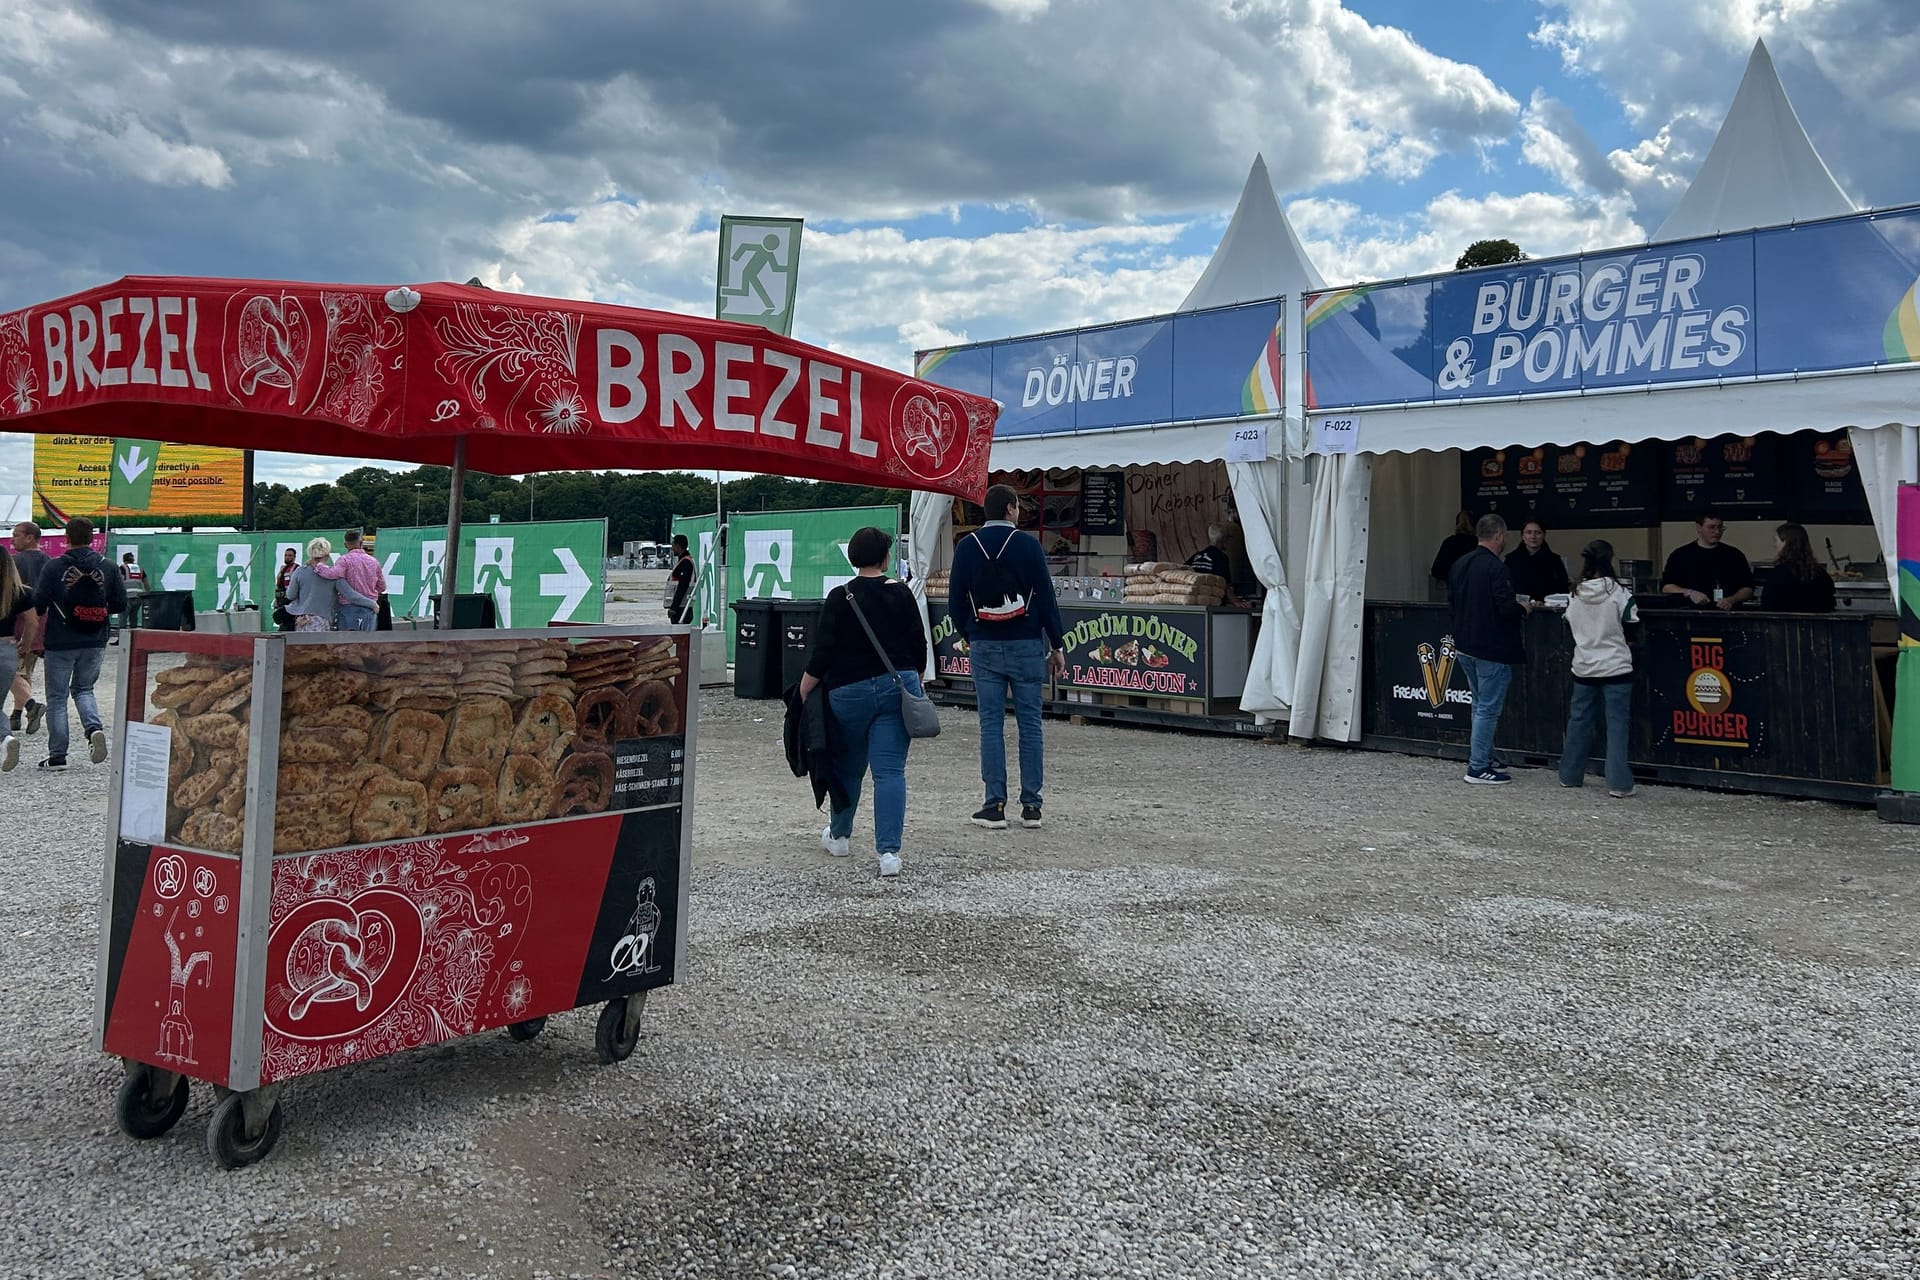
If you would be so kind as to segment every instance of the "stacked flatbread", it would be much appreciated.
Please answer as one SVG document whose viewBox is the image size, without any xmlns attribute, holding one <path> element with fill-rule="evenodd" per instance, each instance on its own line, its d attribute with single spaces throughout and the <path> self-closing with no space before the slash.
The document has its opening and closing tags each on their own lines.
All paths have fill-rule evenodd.
<svg viewBox="0 0 1920 1280">
<path fill-rule="evenodd" d="M 613 799 L 613 744 L 620 739 L 678 734 L 685 723 L 686 641 L 676 637 L 592 637 L 576 644 L 551 636 L 542 638 L 335 643 L 286 646 L 274 835 L 275 853 L 287 853 L 435 835 L 605 810 Z M 151 698 L 174 737 L 169 837 L 192 846 L 238 853 L 244 840 L 246 736 L 250 715 L 251 663 L 190 657 L 183 665 L 156 674 Z"/>
<path fill-rule="evenodd" d="M 1142 604 L 1215 606 L 1224 602 L 1227 584 L 1223 578 L 1166 562 L 1142 562 L 1125 566 L 1125 598 L 1128 603 Z"/>
<path fill-rule="evenodd" d="M 925 594 L 928 599 L 946 600 L 950 593 L 950 573 L 947 569 L 929 572 L 925 580 Z"/>
</svg>

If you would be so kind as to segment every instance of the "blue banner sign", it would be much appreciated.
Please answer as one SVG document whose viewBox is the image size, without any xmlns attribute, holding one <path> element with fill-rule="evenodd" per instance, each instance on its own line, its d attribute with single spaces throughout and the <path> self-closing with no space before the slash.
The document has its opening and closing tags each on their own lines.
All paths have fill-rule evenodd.
<svg viewBox="0 0 1920 1280">
<path fill-rule="evenodd" d="M 1331 290 L 1305 299 L 1306 404 L 1313 409 L 1572 392 L 1866 367 L 1920 357 L 1920 311 L 1916 311 L 1916 273 L 1920 271 L 1920 210 L 1909 209 L 1727 236 L 1454 273 L 1389 285 Z"/>
<path fill-rule="evenodd" d="M 996 439 L 1274 414 L 1281 409 L 1281 309 L 1277 300 L 1148 320 L 919 353 L 917 376 L 957 389 L 993 397 L 1004 406 L 995 429 Z"/>
</svg>

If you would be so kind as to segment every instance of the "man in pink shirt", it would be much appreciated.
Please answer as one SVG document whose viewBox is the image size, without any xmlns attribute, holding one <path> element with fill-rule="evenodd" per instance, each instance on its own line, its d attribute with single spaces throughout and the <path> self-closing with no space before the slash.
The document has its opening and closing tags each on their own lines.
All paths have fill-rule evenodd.
<svg viewBox="0 0 1920 1280">
<path fill-rule="evenodd" d="M 315 572 L 324 579 L 336 580 L 344 577 L 350 587 L 376 602 L 386 591 L 384 575 L 377 560 L 363 548 L 361 530 L 348 530 L 344 535 L 345 553 L 331 565 L 321 564 L 315 566 Z M 376 624 L 376 609 L 343 604 L 339 606 L 338 629 L 344 631 L 374 631 Z"/>
</svg>

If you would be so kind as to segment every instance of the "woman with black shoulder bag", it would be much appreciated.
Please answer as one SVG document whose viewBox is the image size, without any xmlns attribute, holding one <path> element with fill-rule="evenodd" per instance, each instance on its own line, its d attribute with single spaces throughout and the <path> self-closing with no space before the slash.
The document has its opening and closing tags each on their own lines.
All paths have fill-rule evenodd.
<svg viewBox="0 0 1920 1280">
<path fill-rule="evenodd" d="M 798 692 L 802 699 L 824 692 L 836 725 L 834 771 L 848 799 L 847 808 L 833 811 L 822 837 L 823 848 L 832 856 L 846 856 L 864 777 L 872 771 L 875 843 L 881 877 L 899 875 L 906 803 L 905 767 L 910 737 L 937 733 L 937 721 L 918 680 L 926 659 L 926 638 L 911 589 L 886 575 L 893 536 L 870 526 L 856 532 L 847 544 L 847 556 L 857 577 L 827 595 Z"/>
</svg>

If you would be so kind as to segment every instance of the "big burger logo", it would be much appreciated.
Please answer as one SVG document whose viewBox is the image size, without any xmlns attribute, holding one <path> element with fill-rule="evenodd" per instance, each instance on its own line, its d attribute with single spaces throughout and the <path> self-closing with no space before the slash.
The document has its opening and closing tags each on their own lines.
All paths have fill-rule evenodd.
<svg viewBox="0 0 1920 1280">
<path fill-rule="evenodd" d="M 1717 638 L 1698 638 L 1689 644 L 1690 671 L 1684 688 L 1688 706 L 1672 711 L 1674 741 L 1693 745 L 1744 747 L 1750 746 L 1748 716 L 1733 711 L 1734 687 L 1728 674 L 1724 642 Z"/>
</svg>

